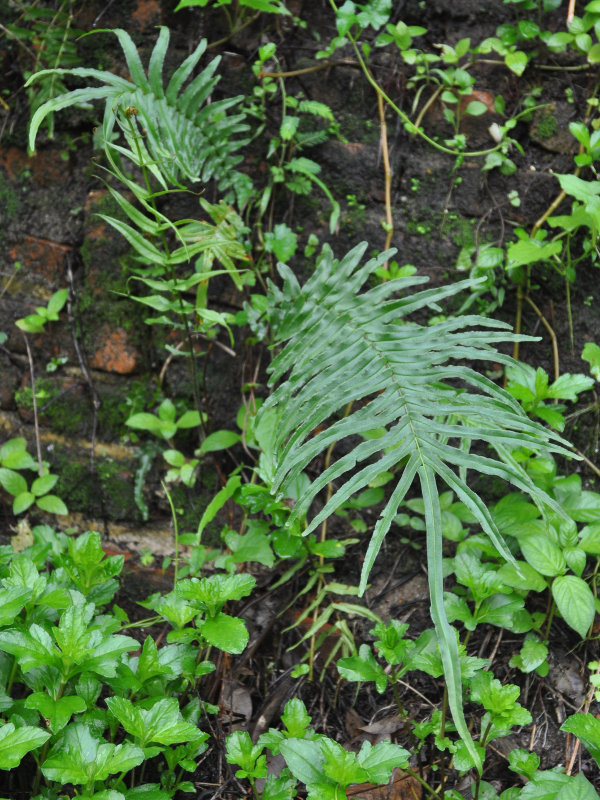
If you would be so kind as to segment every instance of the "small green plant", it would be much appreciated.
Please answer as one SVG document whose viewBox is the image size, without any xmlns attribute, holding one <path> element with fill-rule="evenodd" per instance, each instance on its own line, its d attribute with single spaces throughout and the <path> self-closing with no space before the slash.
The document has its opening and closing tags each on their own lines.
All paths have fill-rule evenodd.
<svg viewBox="0 0 600 800">
<path fill-rule="evenodd" d="M 508 392 L 520 402 L 525 410 L 530 416 L 540 418 L 561 432 L 565 425 L 564 413 L 566 406 L 555 401 L 560 400 L 567 400 L 573 403 L 577 401 L 579 394 L 593 388 L 594 380 L 582 374 L 563 374 L 556 380 L 550 383 L 548 375 L 540 366 L 536 369 L 524 363 L 518 363 L 506 367 L 507 387 Z M 546 400 L 554 400 L 553 404 L 548 404 Z"/>
<path fill-rule="evenodd" d="M 286 705 L 282 718 L 285 727 L 283 731 L 272 729 L 260 736 L 257 743 L 253 744 L 248 733 L 244 731 L 237 731 L 227 738 L 227 761 L 240 767 L 235 776 L 249 781 L 255 800 L 268 800 L 275 797 L 290 798 L 297 796 L 297 781 L 306 788 L 307 800 L 347 800 L 347 792 L 353 784 L 368 782 L 375 784 L 387 783 L 394 768 L 407 765 L 409 753 L 401 747 L 388 741 L 383 741 L 373 746 L 365 741 L 358 753 L 346 750 L 340 744 L 321 734 L 316 734 L 310 726 L 311 719 L 303 702 L 298 699 L 291 699 Z M 268 774 L 265 751 L 283 756 L 287 767 L 277 776 Z M 257 789 L 256 780 L 266 779 L 261 793 Z"/>
<path fill-rule="evenodd" d="M 43 333 L 46 322 L 57 321 L 59 317 L 59 313 L 66 303 L 68 296 L 68 289 L 62 289 L 53 294 L 46 307 L 41 306 L 36 308 L 36 313 L 17 320 L 15 323 L 23 332 L 35 334 Z"/>
<path fill-rule="evenodd" d="M 33 528 L 33 544 L 20 554 L 2 552 L 0 568 L 0 683 L 3 699 L 3 720 L 0 724 L 0 770 L 21 768 L 21 779 L 29 778 L 30 795 L 37 797 L 42 778 L 48 787 L 39 797 L 72 784 L 82 798 L 106 796 L 121 798 L 142 794 L 164 800 L 194 788 L 182 775 L 195 771 L 198 759 L 207 748 L 208 734 L 197 727 L 203 715 L 210 713 L 211 704 L 199 702 L 197 692 L 203 676 L 215 669 L 213 663 L 202 658 L 210 646 L 239 654 L 249 640 L 243 621 L 220 609 L 251 592 L 255 579 L 243 574 L 178 581 L 176 591 L 145 603 L 171 624 L 170 642 L 159 644 L 149 635 L 142 643 L 124 633 L 131 625 L 124 611 L 114 605 L 111 613 L 106 606 L 113 600 L 124 561 L 123 556 L 104 556 L 99 533 L 89 532 L 71 539 L 43 525 Z M 157 766 L 161 784 L 146 784 L 143 773 L 150 762 Z"/>
<path fill-rule="evenodd" d="M 43 462 L 41 471 L 38 464 L 27 451 L 25 438 L 15 438 L 5 442 L 0 449 L 0 484 L 5 491 L 13 497 L 12 510 L 15 515 L 23 513 L 34 505 L 41 510 L 54 514 L 64 515 L 68 513 L 64 502 L 58 497 L 50 493 L 60 477 L 49 473 L 48 465 Z M 23 470 L 36 471 L 40 474 L 29 484 L 21 472 Z"/>
</svg>

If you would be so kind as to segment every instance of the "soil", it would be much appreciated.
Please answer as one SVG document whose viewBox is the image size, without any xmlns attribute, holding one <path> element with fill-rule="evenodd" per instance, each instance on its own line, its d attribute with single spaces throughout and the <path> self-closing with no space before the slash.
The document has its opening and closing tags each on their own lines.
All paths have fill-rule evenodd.
<svg viewBox="0 0 600 800">
<path fill-rule="evenodd" d="M 134 619 L 143 613 L 135 603 L 170 580 L 156 567 L 172 550 L 169 510 L 156 462 L 143 489 L 149 512 L 144 514 L 132 495 L 139 454 L 122 422 L 138 398 L 166 391 L 184 397 L 190 393 L 187 372 L 173 363 L 162 386 L 163 350 L 143 322 L 144 312 L 122 296 L 129 247 L 93 215 L 111 204 L 93 164 L 89 117 L 80 112 L 57 118 L 56 139 L 41 141 L 37 158 L 26 156 L 27 97 L 23 88 L 24 57 L 7 37 L 1 39 L 0 116 L 0 269 L 0 327 L 9 337 L 0 348 L 0 429 L 2 440 L 23 435 L 33 444 L 29 363 L 23 339 L 13 323 L 62 287 L 70 284 L 75 301 L 69 318 L 34 340 L 34 367 L 48 394 L 40 415 L 44 453 L 62 475 L 58 492 L 74 512 L 66 524 L 75 529 L 96 527 L 104 532 L 107 548 L 128 552 L 127 575 L 117 601 Z M 539 113 L 513 132 L 524 151 L 510 153 L 518 168 L 513 176 L 481 171 L 480 161 L 468 158 L 461 164 L 413 138 L 388 111 L 396 257 L 399 264 L 413 264 L 436 285 L 462 276 L 455 266 L 461 247 L 506 241 L 516 226 L 529 231 L 559 193 L 554 173 L 573 171 L 573 140 L 563 135 L 570 121 L 583 118 L 595 76 L 588 72 L 560 71 L 561 61 L 548 55 L 553 71 L 528 71 L 522 79 L 502 68 L 485 64 L 474 69 L 477 90 L 492 99 L 504 96 L 507 117 L 519 111 L 526 91 L 556 117 L 556 127 Z M 249 648 L 238 659 L 222 659 L 205 686 L 205 700 L 221 704 L 212 748 L 193 779 L 200 799 L 250 796 L 221 756 L 220 741 L 237 724 L 256 734 L 277 723 L 285 702 L 294 694 L 305 700 L 315 728 L 349 747 L 391 736 L 400 744 L 411 746 L 394 713 L 394 697 L 340 681 L 328 658 L 340 642 L 334 627 L 316 652 L 314 679 L 291 680 L 289 673 L 305 652 L 308 620 L 296 623 L 308 600 L 300 595 L 308 574 L 303 570 L 277 591 L 270 588 L 279 576 L 257 570 L 259 590 L 235 612 L 245 617 L 251 633 Z M 374 249 L 384 248 L 384 186 L 375 95 L 354 66 L 342 65 L 288 79 L 286 90 L 329 105 L 341 133 L 306 153 L 322 166 L 321 177 L 343 204 L 339 231 L 329 234 L 327 203 L 317 197 L 280 196 L 279 219 L 302 229 L 299 254 L 314 232 L 339 255 L 363 239 Z M 522 687 L 521 702 L 533 715 L 534 723 L 495 743 L 484 777 L 498 790 L 515 785 L 516 776 L 507 769 L 506 752 L 518 746 L 537 751 L 543 769 L 566 763 L 570 749 L 559 725 L 584 702 L 588 661 L 600 658 L 597 639 L 581 643 L 562 621 L 551 627 L 549 676 L 524 675 L 508 665 L 521 642 L 502 629 L 480 626 L 469 642 L 469 653 L 490 659 L 495 677 Z M 262 43 L 274 39 L 282 72 L 304 68 L 335 31 L 327 0 L 290 0 L 289 7 L 308 24 L 302 28 L 263 18 L 214 49 L 222 55 L 220 96 L 249 92 L 253 82 L 250 68 Z M 387 537 L 373 572 L 366 605 L 382 617 L 407 621 L 413 637 L 431 625 L 422 534 L 401 531 Z M 533 271 L 536 305 L 555 332 L 559 345 L 561 373 L 588 372 L 580 354 L 585 342 L 600 342 L 598 266 L 583 262 L 570 289 L 573 347 L 564 281 L 557 273 Z M 152 47 L 157 23 L 167 24 L 173 31 L 174 60 L 190 51 L 202 35 L 215 42 L 228 34 L 221 12 L 191 9 L 173 15 L 171 2 L 132 0 L 121 3 L 88 2 L 77 18 L 77 26 L 88 31 L 99 16 L 101 26 L 128 28 L 142 49 Z M 475 43 L 493 35 L 498 24 L 514 20 L 514 4 L 441 0 L 395 2 L 394 20 L 428 27 L 422 49 L 468 37 Z M 214 347 L 207 362 L 208 409 L 214 428 L 233 428 L 243 384 L 262 375 L 269 353 L 248 352 L 240 335 L 233 355 Z M 226 456 L 203 465 L 198 485 L 174 499 L 190 512 L 182 524 L 196 527 L 198 515 L 236 463 Z M 410 719 L 421 720 L 441 701 L 443 681 L 412 674 L 399 693 Z M 373 54 L 373 72 L 394 101 L 409 112 L 413 101 L 401 63 L 382 52 Z M 521 330 L 541 340 L 521 346 L 522 360 L 553 373 L 551 342 L 538 314 L 526 305 Z M 597 410 L 571 421 L 565 433 L 591 461 L 597 458 L 599 419 Z M 493 110 L 464 124 L 470 149 L 490 146 L 489 125 L 502 119 Z M 336 565 L 335 580 L 357 584 L 364 544 L 361 540 Z M 420 797 L 421 788 L 398 776 L 392 792 L 361 791 L 365 799 Z M 242 306 L 225 279 L 211 289 L 213 307 L 230 311 Z M 253 142 L 244 168 L 260 181 L 265 169 L 263 141 Z M 429 135 L 447 136 L 450 131 L 435 103 L 422 122 Z M 495 316 L 515 322 L 516 287 L 505 278 L 506 299 Z M 164 208 L 180 217 L 197 214 L 197 199 L 179 196 Z M 576 765 L 600 790 L 600 773 L 585 749 L 578 752 Z M 348 623 L 357 643 L 368 641 L 370 624 L 358 618 Z M 587 488 L 599 489 L 594 473 L 581 463 L 560 465 L 580 472 Z M 57 355 L 68 357 L 68 367 L 47 377 L 44 365 Z M 119 48 L 103 39 L 103 62 L 118 64 Z M 8 497 L 1 501 L 4 533 L 14 525 Z M 550 29 L 563 27 L 563 7 L 546 16 Z M 155 568 L 139 567 L 140 550 L 154 551 Z M 84 40 L 92 64 L 99 48 L 95 35 Z M 311 265 L 298 255 L 289 263 L 302 276 Z M 264 138 L 276 133 L 279 121 L 274 111 Z M 97 465 L 90 464 L 91 440 L 99 441 Z M 451 773 L 449 782 L 468 796 L 468 789 Z M 0 1 L 0 7 L 12 21 L 12 4 Z M 513 206 L 507 197 L 516 189 L 521 204 Z M 335 534 L 350 536 L 339 520 Z M 206 197 L 216 199 L 215 187 L 207 186 Z M 102 400 L 95 415 L 93 398 Z M 208 534 L 218 537 L 219 523 Z"/>
</svg>

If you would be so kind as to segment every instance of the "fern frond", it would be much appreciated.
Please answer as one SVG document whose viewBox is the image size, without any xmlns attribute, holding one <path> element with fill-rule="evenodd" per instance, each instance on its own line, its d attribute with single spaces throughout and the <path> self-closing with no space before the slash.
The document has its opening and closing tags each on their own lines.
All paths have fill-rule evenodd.
<svg viewBox="0 0 600 800">
<path fill-rule="evenodd" d="M 140 145 L 150 155 L 148 160 L 162 176 L 161 184 L 179 185 L 182 180 L 205 182 L 216 177 L 222 191 L 243 184 L 247 193 L 247 186 L 235 168 L 242 158 L 237 151 L 247 142 L 247 138 L 239 138 L 249 130 L 243 113 L 229 114 L 242 100 L 240 96 L 214 102 L 207 102 L 219 79 L 215 74 L 220 60 L 216 58 L 185 86 L 206 50 L 206 41 L 202 41 L 175 71 L 164 87 L 162 71 L 169 40 L 169 30 L 163 27 L 150 57 L 147 74 L 129 33 L 121 29 L 110 31 L 118 37 L 130 74 L 130 80 L 102 70 L 83 68 L 44 70 L 33 75 L 26 84 L 28 85 L 50 74 L 68 75 L 100 83 L 62 94 L 47 101 L 37 109 L 32 118 L 29 133 L 29 151 L 34 152 L 37 133 L 46 116 L 67 107 L 85 105 L 98 100 L 105 100 L 104 147 L 118 151 L 137 163 L 136 151 Z M 127 147 L 118 146 L 106 135 L 113 133 L 119 112 L 131 107 L 136 108 L 134 133 L 128 133 L 125 126 L 124 131 Z"/>
<path fill-rule="evenodd" d="M 291 512 L 290 523 L 307 516 L 319 493 L 330 483 L 334 489 L 324 507 L 308 521 L 304 532 L 309 533 L 353 495 L 385 471 L 398 470 L 397 482 L 373 530 L 360 581 L 360 593 L 364 592 L 373 563 L 404 497 L 417 478 L 425 504 L 431 613 L 439 638 L 453 718 L 476 763 L 480 763 L 466 727 L 461 706 L 461 684 L 456 637 L 447 620 L 443 603 L 442 539 L 437 481 L 445 483 L 468 507 L 504 557 L 513 560 L 483 500 L 467 483 L 468 471 L 501 478 L 529 494 L 538 505 L 561 510 L 531 479 L 510 453 L 520 447 L 536 452 L 551 451 L 573 456 L 560 436 L 529 419 L 510 395 L 468 364 L 484 360 L 511 364 L 513 359 L 497 351 L 496 344 L 518 339 L 505 324 L 477 316 L 461 317 L 426 326 L 405 319 L 411 312 L 439 307 L 437 303 L 473 285 L 472 281 L 407 293 L 425 281 L 417 276 L 393 280 L 360 293 L 369 276 L 395 251 L 389 251 L 360 265 L 367 246 L 364 242 L 338 262 L 326 245 L 311 277 L 302 288 L 287 266 L 279 265 L 284 288 L 272 287 L 269 315 L 276 343 L 286 344 L 271 364 L 271 383 L 281 381 L 259 413 L 277 419 L 273 443 L 272 490 L 282 493 L 312 461 L 333 445 L 345 440 L 347 451 L 312 481 Z M 385 430 L 381 438 L 356 438 L 376 428 Z M 488 446 L 490 453 L 469 451 L 474 440 Z"/>
<path fill-rule="evenodd" d="M 377 428 L 386 428 L 382 438 L 360 442 L 318 477 L 295 506 L 291 519 L 305 516 L 322 488 L 333 481 L 335 489 L 326 506 L 307 524 L 309 533 L 356 491 L 362 489 L 382 471 L 400 463 L 403 458 L 418 456 L 419 464 L 456 483 L 463 468 L 498 476 L 530 493 L 541 504 L 552 504 L 514 461 L 507 462 L 504 451 L 524 447 L 535 451 L 552 450 L 573 455 L 559 436 L 529 419 L 512 396 L 464 362 L 485 361 L 511 363 L 511 358 L 495 349 L 497 344 L 516 339 L 506 324 L 473 315 L 424 326 L 405 319 L 407 315 L 424 308 L 438 308 L 437 303 L 473 285 L 467 280 L 450 286 L 398 295 L 425 282 L 420 277 L 400 278 L 359 293 L 370 274 L 391 255 L 387 253 L 360 265 L 367 244 L 361 244 L 338 263 L 328 246 L 324 249 L 314 274 L 302 288 L 286 266 L 280 265 L 285 288 L 274 290 L 270 317 L 275 340 L 288 343 L 270 365 L 273 383 L 287 375 L 264 406 L 282 410 L 275 441 L 277 464 L 272 486 L 276 492 L 292 481 L 316 457 L 335 442 Z M 487 443 L 497 457 L 471 453 L 464 445 L 475 440 Z M 334 417 L 351 402 L 354 412 L 338 420 Z M 481 525 L 500 539 L 492 524 L 482 517 Z"/>
</svg>

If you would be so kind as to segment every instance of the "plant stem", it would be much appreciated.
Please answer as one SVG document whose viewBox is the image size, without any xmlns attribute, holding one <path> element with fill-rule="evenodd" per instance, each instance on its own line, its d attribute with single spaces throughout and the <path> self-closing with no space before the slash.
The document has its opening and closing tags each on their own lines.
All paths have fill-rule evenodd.
<svg viewBox="0 0 600 800">
<path fill-rule="evenodd" d="M 171 495 L 167 488 L 165 483 L 161 481 L 161 484 L 169 502 L 173 522 L 174 530 L 175 553 L 174 562 L 174 589 L 176 585 L 178 578 L 179 552 L 178 522 L 176 513 Z"/>
<path fill-rule="evenodd" d="M 26 334 L 23 334 L 27 353 L 30 370 L 30 375 L 32 394 L 32 401 L 34 420 L 34 427 L 38 464 L 39 476 L 43 477 L 43 462 L 42 458 L 37 405 L 34 366 L 31 350 L 28 338 Z"/>
</svg>

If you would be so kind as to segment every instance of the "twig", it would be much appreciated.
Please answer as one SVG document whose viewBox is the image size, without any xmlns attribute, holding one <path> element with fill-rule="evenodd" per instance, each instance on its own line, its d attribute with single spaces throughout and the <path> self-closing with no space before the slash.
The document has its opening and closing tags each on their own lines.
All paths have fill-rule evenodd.
<svg viewBox="0 0 600 800">
<path fill-rule="evenodd" d="M 381 147 L 382 157 L 384 169 L 384 186 L 385 200 L 386 222 L 386 233 L 385 250 L 389 249 L 394 231 L 392 208 L 391 188 L 392 176 L 389 154 L 387 131 L 387 127 L 385 117 L 385 106 L 381 94 L 377 93 L 377 97 L 380 125 Z M 387 270 L 387 260 L 384 265 Z"/>
<path fill-rule="evenodd" d="M 571 444 L 573 451 L 577 453 L 582 459 L 585 463 L 596 475 L 600 477 L 600 469 L 580 450 L 575 446 Z"/>
<path fill-rule="evenodd" d="M 41 449 L 37 408 L 37 403 L 35 382 L 34 365 L 31 350 L 27 336 L 23 333 L 29 363 L 32 394 L 32 400 L 34 420 L 34 427 L 37 455 L 38 459 L 39 473 L 40 477 L 43 476 L 43 463 Z"/>
<path fill-rule="evenodd" d="M 554 380 L 558 380 L 560 376 L 558 344 L 555 332 L 538 307 L 534 302 L 527 294 L 523 294 L 523 299 L 531 306 L 542 323 L 549 333 L 552 342 L 554 373 Z"/>
<path fill-rule="evenodd" d="M 69 284 L 69 292 L 67 300 L 67 315 L 71 331 L 71 335 L 81 371 L 87 384 L 91 396 L 93 412 L 92 421 L 90 462 L 90 472 L 92 476 L 95 474 L 95 443 L 97 430 L 98 412 L 101 402 L 92 380 L 80 347 L 76 332 L 75 319 L 73 311 L 74 303 L 76 303 L 76 294 L 72 269 L 71 254 L 67 254 L 67 277 Z"/>
<path fill-rule="evenodd" d="M 568 10 L 567 15 L 566 21 L 567 25 L 571 24 L 573 20 L 575 11 L 575 4 L 576 0 L 569 0 Z"/>
<path fill-rule="evenodd" d="M 428 99 L 420 111 L 414 123 L 416 129 L 420 127 L 422 121 L 425 115 L 429 109 L 440 95 L 443 89 L 443 85 L 437 86 L 437 88 Z M 416 130 L 412 134 L 412 138 L 415 138 L 417 134 Z"/>
<path fill-rule="evenodd" d="M 331 67 L 338 66 L 349 66 L 361 69 L 360 64 L 356 61 L 348 59 L 343 60 L 322 62 L 305 68 L 282 72 L 274 72 L 263 70 L 259 71 L 257 75 L 258 79 L 267 78 L 274 78 L 276 79 L 300 76 Z"/>
</svg>

